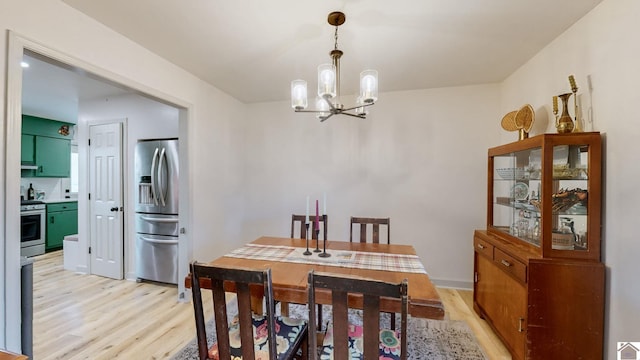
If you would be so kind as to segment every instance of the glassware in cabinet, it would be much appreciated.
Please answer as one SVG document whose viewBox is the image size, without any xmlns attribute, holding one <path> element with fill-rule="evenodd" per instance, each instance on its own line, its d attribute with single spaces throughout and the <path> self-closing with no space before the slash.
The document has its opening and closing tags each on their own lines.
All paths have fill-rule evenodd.
<svg viewBox="0 0 640 360">
<path fill-rule="evenodd" d="M 600 195 L 601 141 L 599 133 L 580 133 L 576 134 L 543 134 L 524 140 L 489 149 L 489 183 L 488 229 L 497 235 L 520 242 L 544 257 L 563 257 L 600 260 Z"/>
</svg>

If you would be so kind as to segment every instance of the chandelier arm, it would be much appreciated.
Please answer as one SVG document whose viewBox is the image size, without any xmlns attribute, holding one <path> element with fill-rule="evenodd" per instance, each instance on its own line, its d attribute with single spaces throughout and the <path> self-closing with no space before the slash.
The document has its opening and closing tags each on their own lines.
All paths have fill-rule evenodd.
<svg viewBox="0 0 640 360">
<path fill-rule="evenodd" d="M 301 110 L 295 109 L 295 112 L 308 113 L 325 113 L 330 111 L 322 110 Z"/>
<path fill-rule="evenodd" d="M 347 115 L 353 117 L 361 118 L 362 119 L 366 118 L 366 115 L 364 114 L 355 114 L 344 112 L 339 113 L 342 115 Z"/>
<path fill-rule="evenodd" d="M 336 113 L 331 112 L 333 113 L 330 113 L 329 115 L 322 117 L 320 117 L 320 122 L 323 122 L 333 116 Z"/>
<path fill-rule="evenodd" d="M 348 108 L 343 109 L 342 111 L 348 111 L 369 106 L 376 104 L 374 103 L 366 103 L 364 104 L 355 106 Z"/>
</svg>

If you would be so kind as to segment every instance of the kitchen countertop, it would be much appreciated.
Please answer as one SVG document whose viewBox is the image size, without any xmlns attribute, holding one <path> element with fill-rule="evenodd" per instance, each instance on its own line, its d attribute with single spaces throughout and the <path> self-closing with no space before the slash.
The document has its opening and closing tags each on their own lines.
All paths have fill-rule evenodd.
<svg viewBox="0 0 640 360">
<path fill-rule="evenodd" d="M 67 199 L 64 198 L 60 199 L 48 199 L 42 200 L 43 202 L 48 204 L 50 203 L 54 203 L 71 202 L 76 202 L 79 200 L 77 199 Z"/>
</svg>

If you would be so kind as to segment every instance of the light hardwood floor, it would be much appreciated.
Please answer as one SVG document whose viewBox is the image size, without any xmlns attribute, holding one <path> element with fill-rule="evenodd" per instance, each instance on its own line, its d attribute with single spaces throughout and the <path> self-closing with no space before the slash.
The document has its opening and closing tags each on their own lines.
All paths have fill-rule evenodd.
<svg viewBox="0 0 640 360">
<path fill-rule="evenodd" d="M 166 359 L 186 345 L 195 335 L 192 304 L 177 302 L 177 288 L 173 286 L 113 280 L 97 276 L 77 274 L 63 269 L 62 251 L 36 256 L 34 266 L 34 360 L 73 359 Z M 447 317 L 452 320 L 465 320 L 474 332 L 478 341 L 490 359 L 511 359 L 509 353 L 485 322 L 473 312 L 471 291 L 439 288 L 439 293 L 444 303 Z"/>
</svg>

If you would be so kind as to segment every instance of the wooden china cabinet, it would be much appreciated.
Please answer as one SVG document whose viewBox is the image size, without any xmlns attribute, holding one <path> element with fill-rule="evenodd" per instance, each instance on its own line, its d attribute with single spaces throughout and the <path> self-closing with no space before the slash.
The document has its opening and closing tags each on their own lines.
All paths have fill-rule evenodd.
<svg viewBox="0 0 640 360">
<path fill-rule="evenodd" d="M 545 134 L 489 149 L 488 164 L 487 229 L 474 231 L 474 310 L 491 325 L 510 351 L 514 359 L 602 359 L 603 354 L 605 266 L 600 260 L 601 240 L 601 134 L 592 133 Z"/>
</svg>

